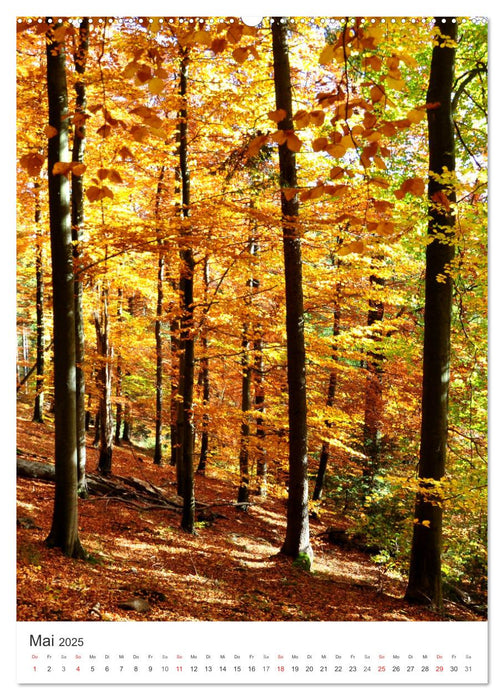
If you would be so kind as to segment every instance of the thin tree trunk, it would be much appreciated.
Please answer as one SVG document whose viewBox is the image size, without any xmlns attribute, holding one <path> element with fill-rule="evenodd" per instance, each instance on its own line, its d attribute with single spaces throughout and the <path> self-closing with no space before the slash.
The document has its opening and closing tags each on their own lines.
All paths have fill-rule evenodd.
<svg viewBox="0 0 504 700">
<path fill-rule="evenodd" d="M 367 460 L 363 468 L 364 484 L 363 497 L 371 491 L 373 481 L 379 466 L 380 436 L 380 429 L 383 409 L 382 400 L 383 353 L 374 349 L 367 352 L 366 368 L 365 403 L 363 436 L 364 450 Z M 373 342 L 378 346 L 382 339 L 381 330 L 372 329 L 374 325 L 383 321 L 384 307 L 382 299 L 384 280 L 373 274 L 370 278 L 371 290 L 368 313 L 367 325 L 371 330 Z"/>
<path fill-rule="evenodd" d="M 257 457 L 256 461 L 257 493 L 261 496 L 265 496 L 267 491 L 267 463 L 265 443 L 264 415 L 265 411 L 265 397 L 263 375 L 263 352 L 262 329 L 259 323 L 255 329 L 253 346 L 254 356 L 254 382 L 256 421 L 256 441 Z"/>
<path fill-rule="evenodd" d="M 313 556 L 309 533 L 307 459 L 307 413 L 305 367 L 304 322 L 302 275 L 301 244 L 297 227 L 299 208 L 297 196 L 287 199 L 284 193 L 284 188 L 296 188 L 297 184 L 295 153 L 289 150 L 286 142 L 279 146 L 279 159 L 284 257 L 287 343 L 287 373 L 289 404 L 289 488 L 286 537 L 281 551 L 290 556 L 296 557 L 301 554 L 307 556 L 311 562 Z M 274 17 L 272 28 L 276 108 L 286 111 L 286 117 L 278 123 L 278 130 L 293 131 L 291 85 L 286 18 Z"/>
<path fill-rule="evenodd" d="M 115 423 L 114 440 L 115 445 L 121 445 L 121 431 L 123 411 L 122 392 L 122 356 L 119 350 L 116 365 L 116 394 L 117 398 Z M 117 317 L 119 330 L 123 322 L 122 304 L 123 302 L 123 291 L 121 287 L 118 290 Z"/>
<path fill-rule="evenodd" d="M 83 367 L 85 356 L 85 345 L 83 311 L 83 287 L 79 272 L 80 262 L 80 240 L 82 236 L 84 217 L 83 176 L 72 172 L 71 208 L 74 267 L 77 272 L 74 283 L 75 303 L 76 349 L 76 404 L 77 408 L 76 427 L 77 437 L 78 491 L 80 496 L 85 496 L 87 492 L 86 481 L 86 441 L 85 418 L 85 376 Z M 82 163 L 84 158 L 86 131 L 86 112 L 87 102 L 85 84 L 79 77 L 75 84 L 76 99 L 75 118 L 75 128 L 72 155 L 72 162 Z M 81 77 L 85 71 L 88 48 L 89 26 L 88 18 L 84 17 L 80 23 L 79 34 L 79 43 L 74 62 L 76 74 Z"/>
<path fill-rule="evenodd" d="M 329 440 L 324 440 L 322 444 L 320 459 L 312 498 L 315 501 L 321 499 L 330 452 Z M 341 285 L 338 281 L 334 302 L 333 319 L 333 328 L 332 359 L 335 363 L 337 360 L 337 339 L 340 332 L 341 310 Z M 329 409 L 334 405 L 334 401 L 336 393 L 337 379 L 336 369 L 333 369 L 330 373 L 328 388 L 327 393 L 326 405 Z M 330 421 L 326 420 L 326 426 L 329 430 L 332 425 Z"/>
<path fill-rule="evenodd" d="M 452 204 L 457 200 L 454 186 L 438 176 L 455 173 L 455 153 L 453 120 L 451 100 L 455 63 L 455 45 L 457 34 L 457 22 L 452 18 L 436 18 L 435 25 L 442 37 L 437 38 L 433 49 L 428 93 L 429 173 L 428 195 L 429 201 L 428 243 L 426 251 L 426 261 L 421 439 L 419 469 L 419 489 L 416 500 L 412 547 L 406 599 L 413 602 L 433 605 L 440 610 L 442 606 L 441 553 L 442 545 L 442 499 L 436 488 L 440 488 L 445 471 L 448 418 L 448 392 L 449 388 L 452 287 L 450 268 L 455 252 L 452 239 L 455 221 Z"/>
<path fill-rule="evenodd" d="M 40 182 L 34 182 L 35 204 L 35 214 L 34 218 L 36 230 L 36 258 L 35 262 L 36 274 L 36 392 L 33 417 L 33 422 L 44 423 L 44 417 L 43 406 L 44 402 L 44 373 L 45 369 L 44 356 L 44 334 L 45 330 L 44 319 L 44 278 L 43 255 L 42 233 L 40 229 L 40 218 L 41 214 L 40 201 Z"/>
<path fill-rule="evenodd" d="M 249 449 L 250 427 L 251 391 L 252 368 L 249 355 L 249 348 L 250 344 L 248 323 L 244 323 L 242 333 L 242 356 L 241 360 L 242 370 L 242 389 L 241 410 L 242 414 L 239 459 L 239 463 L 240 483 L 238 491 L 237 502 L 241 504 L 249 502 Z"/>
<path fill-rule="evenodd" d="M 84 557 L 85 553 L 79 540 L 78 529 L 76 403 L 76 343 L 73 264 L 69 182 L 67 176 L 52 173 L 57 162 L 68 162 L 68 106 L 64 43 L 56 40 L 54 31 L 51 27 L 47 33 L 47 77 L 49 116 L 49 124 L 57 132 L 49 139 L 48 156 L 49 210 L 50 220 L 53 297 L 54 345 L 55 446 L 55 483 L 54 506 L 51 529 L 46 542 L 48 546 L 58 547 L 67 555 L 73 557 Z"/>
<path fill-rule="evenodd" d="M 203 388 L 203 408 L 202 427 L 200 451 L 200 456 L 197 470 L 200 474 L 204 474 L 206 469 L 208 455 L 209 439 L 208 431 L 209 419 L 208 409 L 210 397 L 209 362 L 208 355 L 208 340 L 207 333 L 206 322 L 204 319 L 202 327 L 202 337 L 203 355 L 200 362 L 201 368 L 201 381 Z M 209 261 L 207 256 L 204 262 L 203 272 L 204 290 L 204 301 L 207 303 L 209 279 Z"/>
<path fill-rule="evenodd" d="M 112 382 L 111 363 L 111 352 L 109 336 L 108 290 L 105 282 L 101 296 L 101 314 L 95 312 L 94 317 L 98 353 L 100 357 L 100 365 L 98 373 L 98 383 L 100 394 L 100 449 L 98 465 L 98 471 L 105 475 L 110 474 L 112 470 L 113 437 L 112 420 L 111 387 Z"/>
<path fill-rule="evenodd" d="M 158 244 L 159 248 L 158 259 L 157 294 L 156 319 L 155 324 L 156 356 L 156 407 L 155 430 L 155 445 L 153 463 L 160 466 L 162 462 L 162 410 L 163 388 L 163 346 L 161 329 L 162 327 L 163 305 L 163 289 L 165 260 L 163 244 L 164 244 L 162 237 L 158 235 Z M 160 170 L 157 186 L 155 208 L 155 216 L 157 223 L 159 220 L 159 211 L 162 194 L 165 166 L 163 165 Z"/>
</svg>

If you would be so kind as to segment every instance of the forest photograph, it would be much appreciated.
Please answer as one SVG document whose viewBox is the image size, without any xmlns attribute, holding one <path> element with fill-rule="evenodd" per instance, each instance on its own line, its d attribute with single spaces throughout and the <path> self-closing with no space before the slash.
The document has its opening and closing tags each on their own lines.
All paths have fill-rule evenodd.
<svg viewBox="0 0 504 700">
<path fill-rule="evenodd" d="M 16 21 L 16 215 L 17 621 L 481 621 L 487 619 L 487 286 L 487 19 L 471 17 L 19 17 Z"/>
</svg>

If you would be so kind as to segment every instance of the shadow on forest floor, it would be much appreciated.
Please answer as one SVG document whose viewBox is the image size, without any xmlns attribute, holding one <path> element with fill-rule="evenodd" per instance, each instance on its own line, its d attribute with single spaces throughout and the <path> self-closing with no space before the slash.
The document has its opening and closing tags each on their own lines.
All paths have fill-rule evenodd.
<svg viewBox="0 0 504 700">
<path fill-rule="evenodd" d="M 215 519 L 198 523 L 197 535 L 188 535 L 179 528 L 180 513 L 169 510 L 139 510 L 119 501 L 93 497 L 79 502 L 79 525 L 81 541 L 91 557 L 89 561 L 71 560 L 43 545 L 50 528 L 54 484 L 32 479 L 18 478 L 18 620 L 214 620 L 269 621 L 360 620 L 441 620 L 430 610 L 403 602 L 405 582 L 382 571 L 365 552 L 334 546 L 318 536 L 337 523 L 335 516 L 323 510 L 320 519 L 311 524 L 314 564 L 311 573 L 294 567 L 291 560 L 278 554 L 284 536 L 286 501 L 269 495 L 264 500 L 254 496 L 247 513 L 233 507 L 237 489 L 229 475 L 211 468 L 206 476 L 196 476 L 196 500 L 210 504 Z M 122 476 L 134 476 L 165 488 L 171 499 L 175 491 L 175 476 L 172 467 L 154 467 L 150 456 L 133 446 L 114 447 L 113 471 Z M 52 428 L 47 425 L 37 425 L 21 417 L 18 422 L 18 454 L 29 459 L 52 463 Z M 445 612 L 450 619 L 480 619 L 464 608 L 450 603 Z M 96 471 L 97 450 L 88 446 L 88 472 Z"/>
</svg>

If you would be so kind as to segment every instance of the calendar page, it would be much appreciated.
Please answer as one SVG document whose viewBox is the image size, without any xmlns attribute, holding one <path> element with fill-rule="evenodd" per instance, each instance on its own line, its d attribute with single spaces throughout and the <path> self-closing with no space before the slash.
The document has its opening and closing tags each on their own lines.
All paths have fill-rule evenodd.
<svg viewBox="0 0 504 700">
<path fill-rule="evenodd" d="M 352 16 L 335 16 L 336 7 L 180 7 L 128 7 L 104 8 L 17 11 L 10 21 L 16 59 L 16 419 L 16 680 L 19 693 L 76 685 L 217 686 L 358 686 L 489 686 L 487 453 L 488 257 L 488 15 L 480 8 L 402 10 L 376 5 Z"/>
</svg>

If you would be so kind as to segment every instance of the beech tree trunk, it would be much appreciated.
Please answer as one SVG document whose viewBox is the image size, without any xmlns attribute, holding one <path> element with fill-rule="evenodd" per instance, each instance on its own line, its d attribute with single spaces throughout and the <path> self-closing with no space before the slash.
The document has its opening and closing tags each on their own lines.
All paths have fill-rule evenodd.
<svg viewBox="0 0 504 700">
<path fill-rule="evenodd" d="M 54 32 L 51 27 L 47 33 L 47 76 L 49 124 L 57 132 L 49 139 L 48 152 L 48 173 L 53 299 L 54 349 L 55 459 L 55 485 L 54 506 L 51 529 L 46 542 L 48 546 L 58 547 L 69 557 L 85 557 L 78 533 L 77 464 L 76 403 L 76 342 L 73 263 L 69 181 L 66 176 L 53 173 L 54 165 L 59 162 L 68 162 L 68 106 L 64 42 L 56 41 Z"/>
<path fill-rule="evenodd" d="M 382 400 L 382 389 L 383 355 L 379 349 L 372 349 L 367 353 L 366 368 L 364 423 L 363 435 L 364 453 L 368 457 L 363 469 L 364 483 L 363 496 L 365 497 L 371 490 L 374 478 L 379 465 L 380 435 L 380 429 L 383 409 Z M 384 306 L 381 296 L 383 288 L 384 280 L 372 274 L 370 280 L 371 288 L 367 324 L 370 329 L 373 342 L 378 346 L 382 339 L 382 332 L 373 329 L 373 325 L 382 321 L 384 313 Z"/>
<path fill-rule="evenodd" d="M 156 318 L 155 325 L 156 355 L 156 407 L 155 430 L 155 445 L 153 463 L 160 466 L 162 462 L 162 428 L 163 424 L 162 417 L 163 381 L 163 346 L 161 328 L 163 312 L 163 291 L 165 260 L 163 244 L 164 245 L 163 239 L 159 235 L 158 240 L 159 250 L 158 259 L 157 294 Z M 156 221 L 159 221 L 159 213 L 160 203 L 162 195 L 165 167 L 163 164 L 159 174 L 156 194 L 155 213 Z"/>
<path fill-rule="evenodd" d="M 112 377 L 111 367 L 112 351 L 110 346 L 109 333 L 108 290 L 104 283 L 101 296 L 101 314 L 95 312 L 94 318 L 100 366 L 97 374 L 98 378 L 98 386 L 100 394 L 99 407 L 100 453 L 99 451 L 98 471 L 104 475 L 110 474 L 112 470 L 113 434 L 112 406 L 111 401 Z"/>
<path fill-rule="evenodd" d="M 79 272 L 80 262 L 80 243 L 84 222 L 83 176 L 72 172 L 71 216 L 72 220 L 72 233 L 74 261 L 74 267 L 77 272 L 74 283 L 75 303 L 76 349 L 76 398 L 77 414 L 76 419 L 78 475 L 78 492 L 82 497 L 87 493 L 86 481 L 86 441 L 85 418 L 85 377 L 83 365 L 85 357 L 85 345 L 83 311 L 83 287 Z M 85 72 L 88 49 L 89 27 L 89 19 L 85 16 L 80 23 L 78 48 L 74 60 L 75 70 L 79 78 L 75 83 L 76 100 L 75 117 L 75 126 L 72 156 L 72 162 L 82 163 L 84 158 L 86 131 L 86 110 L 87 104 L 85 84 L 81 78 Z"/>
<path fill-rule="evenodd" d="M 330 448 L 328 440 L 324 440 L 322 444 L 320 459 L 312 498 L 314 501 L 321 499 L 330 452 Z M 332 358 L 336 363 L 337 357 L 337 338 L 340 332 L 341 308 L 341 285 L 338 281 L 334 302 L 333 319 L 333 351 Z M 327 393 L 326 406 L 330 408 L 334 405 L 334 401 L 336 393 L 337 378 L 336 371 L 333 369 L 330 374 Z M 326 419 L 326 427 L 329 429 L 332 423 Z"/>
<path fill-rule="evenodd" d="M 45 329 L 44 320 L 44 277 L 42 233 L 39 226 L 41 213 L 40 202 L 40 184 L 37 180 L 34 184 L 35 204 L 35 214 L 34 218 L 36 230 L 36 257 L 35 261 L 36 279 L 36 393 L 34 407 L 33 422 L 44 423 L 44 413 L 43 409 L 44 399 L 44 373 L 45 369 L 44 352 L 44 333 Z"/>
<path fill-rule="evenodd" d="M 287 349 L 287 373 L 289 404 L 288 408 L 289 426 L 289 488 L 286 537 L 281 551 L 290 556 L 296 557 L 301 554 L 308 556 L 311 562 L 313 556 L 309 534 L 307 459 L 307 419 L 304 330 L 304 314 L 302 276 L 301 244 L 297 227 L 299 208 L 297 195 L 287 200 L 283 188 L 296 188 L 297 184 L 295 153 L 290 150 L 286 142 L 279 146 L 279 158 L 285 281 Z M 278 130 L 293 131 L 291 83 L 286 18 L 274 17 L 272 24 L 272 29 L 276 107 L 285 111 L 286 117 L 278 123 Z"/>
<path fill-rule="evenodd" d="M 438 178 L 439 174 L 455 172 L 454 130 L 451 100 L 455 63 L 455 43 L 457 35 L 457 22 L 452 18 L 436 18 L 435 25 L 442 37 L 435 40 L 432 56 L 428 93 L 429 175 L 428 192 L 429 204 L 428 243 L 426 253 L 423 380 L 422 389 L 422 416 L 419 472 L 419 490 L 416 498 L 415 515 L 409 577 L 406 599 L 412 602 L 428 604 L 440 609 L 442 605 L 441 559 L 442 537 L 442 499 L 435 487 L 440 487 L 445 472 L 448 417 L 448 400 L 450 361 L 450 339 L 452 292 L 450 268 L 454 255 L 453 236 L 455 221 L 452 205 L 457 199 L 453 184 Z"/>
<path fill-rule="evenodd" d="M 180 281 L 181 301 L 180 339 L 181 345 L 181 370 L 179 390 L 182 400 L 180 404 L 177 441 L 180 445 L 180 472 L 183 501 L 183 509 L 181 525 L 182 529 L 190 533 L 194 533 L 195 511 L 194 478 L 194 426 L 193 403 L 194 379 L 194 324 L 193 320 L 194 288 L 194 261 L 191 243 L 190 204 L 190 177 L 188 164 L 187 139 L 188 130 L 187 125 L 188 114 L 187 105 L 188 51 L 181 48 L 180 79 L 180 91 L 181 105 L 179 113 L 179 161 L 181 192 L 181 242 L 180 247 L 181 269 Z"/>
<path fill-rule="evenodd" d="M 201 370 L 200 376 L 203 389 L 203 410 L 200 455 L 197 472 L 205 474 L 208 455 L 209 439 L 208 431 L 209 421 L 208 407 L 210 398 L 209 362 L 208 353 L 208 341 L 206 323 L 206 319 L 204 319 L 201 333 L 202 337 L 203 355 L 200 362 Z M 204 262 L 203 272 L 204 292 L 204 301 L 207 303 L 209 279 L 209 261 L 207 256 Z"/>
</svg>

